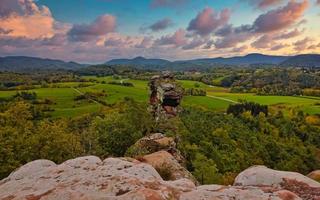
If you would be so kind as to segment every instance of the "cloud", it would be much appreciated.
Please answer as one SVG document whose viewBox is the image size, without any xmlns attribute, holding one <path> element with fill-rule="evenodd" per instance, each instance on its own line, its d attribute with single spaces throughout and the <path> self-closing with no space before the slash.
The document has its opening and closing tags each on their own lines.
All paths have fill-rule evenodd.
<svg viewBox="0 0 320 200">
<path fill-rule="evenodd" d="M 35 4 L 33 0 L 0 0 L 0 27 L 4 30 L 11 30 L 9 31 L 1 31 L 0 35 L 6 35 L 14 37 L 24 37 L 33 39 L 38 38 L 48 38 L 52 36 L 60 31 L 65 31 L 57 29 L 59 23 L 53 18 L 50 11 L 48 7 L 44 6 L 39 6 Z"/>
<path fill-rule="evenodd" d="M 184 5 L 189 0 L 152 0 L 151 3 L 151 7 L 153 8 L 170 7 L 178 7 Z"/>
<path fill-rule="evenodd" d="M 316 44 L 313 44 L 311 45 L 306 49 L 310 50 L 314 50 L 320 48 L 320 43 Z"/>
<path fill-rule="evenodd" d="M 252 47 L 259 49 L 271 48 L 272 49 L 280 49 L 281 45 L 280 46 L 276 44 L 276 41 L 280 40 L 284 40 L 296 37 L 302 34 L 305 31 L 299 31 L 298 29 L 294 29 L 294 30 L 277 34 L 267 34 L 263 35 L 258 39 L 251 44 Z"/>
<path fill-rule="evenodd" d="M 234 27 L 231 25 L 227 25 L 217 30 L 215 34 L 218 37 L 214 42 L 215 47 L 219 49 L 229 48 L 234 47 L 241 43 L 245 42 L 250 39 L 256 35 L 256 33 L 252 32 L 251 27 L 251 25 L 242 25 L 238 27 Z"/>
<path fill-rule="evenodd" d="M 308 0 L 304 0 L 301 2 L 296 2 L 295 0 L 291 0 L 286 6 L 273 10 L 259 16 L 255 21 L 253 25 L 254 30 L 257 32 L 265 33 L 274 31 L 286 29 L 293 25 L 294 24 L 299 20 L 300 20 L 308 6 Z"/>
<path fill-rule="evenodd" d="M 206 43 L 206 39 L 195 37 L 197 38 L 194 38 L 187 44 L 182 47 L 183 50 L 191 50 L 201 46 Z"/>
<path fill-rule="evenodd" d="M 294 30 L 287 32 L 281 33 L 273 37 L 274 40 L 280 40 L 287 39 L 299 36 L 303 34 L 304 30 L 300 31 L 298 29 L 294 29 Z"/>
<path fill-rule="evenodd" d="M 316 5 L 320 5 L 320 0 L 317 0 L 316 3 Z"/>
<path fill-rule="evenodd" d="M 298 51 L 303 51 L 307 49 L 309 47 L 310 43 L 314 41 L 314 40 L 308 37 L 305 38 L 301 40 L 299 40 L 293 43 L 294 47 L 295 50 Z"/>
<path fill-rule="evenodd" d="M 255 6 L 256 8 L 263 9 L 273 6 L 281 4 L 284 0 L 247 0 L 250 4 Z"/>
<path fill-rule="evenodd" d="M 172 20 L 168 18 L 164 18 L 164 19 L 158 21 L 148 27 L 148 29 L 153 30 L 151 31 L 157 32 L 165 29 L 173 25 Z"/>
<path fill-rule="evenodd" d="M 210 41 L 207 41 L 205 45 L 204 44 L 203 49 L 211 49 L 214 44 L 214 41 L 212 40 L 208 40 Z"/>
<path fill-rule="evenodd" d="M 161 45 L 159 46 L 168 45 L 175 45 L 173 46 L 178 47 L 183 46 L 187 44 L 186 31 L 183 29 L 178 29 L 174 34 L 170 35 L 163 36 L 155 41 L 155 45 Z"/>
<path fill-rule="evenodd" d="M 225 48 L 230 48 L 242 43 L 246 42 L 254 38 L 259 38 L 250 44 L 253 48 L 261 49 L 271 48 L 275 45 L 275 40 L 282 40 L 292 38 L 297 36 L 302 35 L 303 31 L 296 29 L 289 31 L 282 31 L 287 30 L 300 21 L 308 5 L 308 1 L 305 0 L 298 2 L 291 0 L 288 4 L 280 8 L 271 10 L 257 17 L 253 24 L 242 25 L 237 27 L 233 27 L 230 23 L 222 27 L 215 31 L 215 35 L 217 38 L 214 43 L 216 48 L 222 49 Z"/>
<path fill-rule="evenodd" d="M 6 35 L 12 32 L 12 30 L 7 30 L 0 27 L 0 36 L 1 34 Z"/>
<path fill-rule="evenodd" d="M 278 44 L 270 48 L 271 51 L 277 51 L 290 46 L 291 45 L 285 44 L 280 44 L 282 43 Z"/>
<path fill-rule="evenodd" d="M 20 5 L 18 0 L 1 0 L 0 3 L 0 16 L 1 18 L 10 16 L 11 14 L 16 13 L 19 15 L 23 14 L 23 10 L 21 5 Z"/>
<path fill-rule="evenodd" d="M 64 34 L 57 34 L 52 37 L 50 38 L 45 38 L 41 40 L 41 44 L 47 46 L 64 46 L 67 42 L 67 36 Z"/>
<path fill-rule="evenodd" d="M 191 20 L 187 29 L 188 31 L 192 31 L 196 33 L 197 34 L 204 36 L 208 35 L 220 27 L 228 23 L 230 16 L 231 13 L 229 9 L 225 9 L 220 12 L 221 13 L 217 13 L 211 8 L 207 7 L 199 13 L 198 14 L 195 18 Z"/>
<path fill-rule="evenodd" d="M 44 6 L 37 6 L 34 2 L 33 0 L 1 0 L 0 3 L 0 17 L 8 17 L 12 15 L 26 16 L 31 15 L 41 14 L 42 15 L 44 14 L 51 15 L 50 11 L 49 11 L 48 7 Z"/>
<path fill-rule="evenodd" d="M 138 44 L 135 45 L 135 48 L 148 48 L 152 45 L 153 39 L 152 41 L 152 37 L 144 37 L 142 41 Z"/>
<path fill-rule="evenodd" d="M 68 34 L 70 41 L 79 42 L 87 42 L 95 40 L 99 38 L 99 37 L 111 32 L 114 32 L 116 28 L 116 19 L 114 16 L 110 15 L 101 15 L 103 16 L 99 16 L 96 20 L 89 24 L 75 24 L 68 33 Z"/>
<path fill-rule="evenodd" d="M 273 42 L 273 38 L 269 35 L 264 35 L 257 40 L 252 43 L 251 46 L 257 49 L 262 49 L 269 48 Z"/>
<path fill-rule="evenodd" d="M 233 48 L 231 51 L 231 52 L 235 52 L 238 53 L 240 52 L 240 53 L 243 52 L 248 49 L 248 46 L 247 45 L 243 45 L 243 46 Z"/>
</svg>

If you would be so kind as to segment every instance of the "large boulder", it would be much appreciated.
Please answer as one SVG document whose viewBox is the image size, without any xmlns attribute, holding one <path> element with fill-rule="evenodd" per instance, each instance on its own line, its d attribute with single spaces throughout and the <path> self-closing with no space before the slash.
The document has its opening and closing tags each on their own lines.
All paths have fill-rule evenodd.
<svg viewBox="0 0 320 200">
<path fill-rule="evenodd" d="M 297 195 L 289 191 L 285 190 L 278 190 L 268 187 L 242 187 L 232 186 L 210 185 L 205 185 L 203 186 L 199 186 L 197 189 L 190 192 L 183 193 L 180 197 L 181 200 L 239 200 L 302 200 Z"/>
<path fill-rule="evenodd" d="M 301 174 L 293 172 L 279 171 L 270 169 L 264 166 L 254 166 L 240 173 L 236 178 L 234 184 L 236 186 L 245 186 L 266 187 L 264 186 L 272 187 L 277 189 L 281 189 L 288 190 L 296 194 L 300 197 L 304 199 L 320 199 L 320 183 L 305 176 Z"/>
<path fill-rule="evenodd" d="M 163 178 L 169 180 L 189 179 L 197 185 L 199 185 L 197 181 L 191 173 L 179 164 L 175 158 L 169 153 L 165 151 L 160 151 L 142 157 L 140 160 L 145 163 L 149 164 L 155 168 L 162 177 Z"/>
<path fill-rule="evenodd" d="M 175 138 L 171 137 L 168 137 L 161 133 L 156 133 L 149 135 L 142 138 L 138 140 L 135 144 L 131 146 L 127 152 L 127 156 L 133 157 L 137 158 L 142 156 L 160 151 L 166 151 L 170 153 L 180 164 L 185 165 L 185 160 L 177 148 L 177 145 L 175 141 Z"/>
</svg>

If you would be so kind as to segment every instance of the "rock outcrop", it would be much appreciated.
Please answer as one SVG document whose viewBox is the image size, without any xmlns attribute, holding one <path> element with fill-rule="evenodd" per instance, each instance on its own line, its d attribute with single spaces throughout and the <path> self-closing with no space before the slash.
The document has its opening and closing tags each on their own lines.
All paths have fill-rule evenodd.
<svg viewBox="0 0 320 200">
<path fill-rule="evenodd" d="M 177 144 L 174 137 L 168 137 L 161 133 L 155 133 L 150 135 L 149 135 L 142 138 L 138 140 L 135 144 L 130 147 L 128 152 L 127 155 L 131 157 L 138 157 L 142 155 L 145 155 L 153 153 L 160 151 L 166 151 L 172 155 L 180 164 L 185 165 L 185 160 L 178 149 L 177 148 Z"/>
<path fill-rule="evenodd" d="M 183 92 L 181 88 L 176 84 L 174 77 L 171 73 L 167 72 L 163 72 L 161 75 L 153 76 L 150 81 L 149 84 L 150 89 L 151 93 L 150 98 L 150 104 L 152 107 L 152 111 L 156 120 L 159 120 L 169 118 L 177 115 L 178 111 L 178 107 L 180 104 L 182 97 Z"/>
<path fill-rule="evenodd" d="M 271 187 L 277 189 L 281 189 L 288 190 L 294 193 L 303 199 L 315 199 L 320 200 L 320 183 L 298 173 L 292 172 L 279 171 L 270 169 L 264 166 L 254 166 L 240 173 L 236 178 L 234 184 L 236 186 L 243 186 L 266 187 L 264 186 Z"/>
<path fill-rule="evenodd" d="M 109 158 L 102 161 L 97 157 L 92 156 L 88 157 L 83 157 L 67 161 L 59 165 L 47 160 L 42 160 L 34 161 L 23 166 L 8 177 L 0 182 L 0 199 L 4 200 L 9 200 L 13 199 L 17 200 L 26 199 L 30 200 L 51 199 L 67 200 L 108 199 L 159 199 L 178 198 L 181 193 L 193 190 L 195 187 L 191 181 L 183 179 L 175 181 L 163 181 L 161 177 L 153 167 L 147 164 L 134 160 L 129 161 L 123 158 Z"/>
<path fill-rule="evenodd" d="M 134 158 L 138 160 L 149 164 L 159 171 L 165 172 L 166 171 L 171 171 L 166 175 L 168 180 L 177 180 L 182 178 L 186 178 L 193 181 L 197 185 L 199 185 L 197 181 L 189 171 L 185 169 L 186 162 L 184 158 L 181 154 L 177 147 L 176 140 L 172 137 L 168 137 L 160 133 L 156 133 L 144 137 L 138 140 L 134 145 L 129 148 L 127 155 Z"/>
<path fill-rule="evenodd" d="M 199 184 L 192 174 L 177 162 L 177 160 L 169 153 L 165 151 L 160 151 L 147 155 L 143 156 L 140 160 L 145 163 L 149 164 L 155 168 L 160 174 L 163 179 L 165 175 L 167 180 L 172 180 L 187 179 L 191 180 L 194 184 L 198 185 Z M 160 173 L 164 173 L 164 175 L 162 174 Z"/>
<path fill-rule="evenodd" d="M 151 165 L 127 158 L 108 158 L 102 161 L 97 157 L 89 156 L 69 160 L 59 165 L 47 160 L 39 160 L 31 162 L 21 167 L 0 182 L 0 200 L 7 200 L 78 200 L 129 200 L 133 199 L 138 200 L 173 200 L 177 199 L 186 200 L 226 200 L 230 199 L 247 200 L 288 200 L 311 199 L 318 200 L 320 196 L 316 193 L 320 188 L 319 183 L 312 180 L 297 173 L 283 172 L 272 170 L 265 167 L 254 167 L 244 171 L 237 178 L 234 186 L 208 185 L 196 187 L 192 181 L 184 178 L 173 181 L 165 181 Z M 297 182 L 303 186 L 302 189 L 298 184 L 297 188 L 286 186 L 292 182 Z M 296 190 L 301 188 L 301 192 Z"/>
</svg>

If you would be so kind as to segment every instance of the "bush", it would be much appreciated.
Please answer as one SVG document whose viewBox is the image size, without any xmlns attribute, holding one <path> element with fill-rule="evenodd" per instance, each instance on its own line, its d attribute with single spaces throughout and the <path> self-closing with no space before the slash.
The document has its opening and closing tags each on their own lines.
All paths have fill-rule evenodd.
<svg viewBox="0 0 320 200">
<path fill-rule="evenodd" d="M 131 83 L 127 82 L 124 82 L 120 81 L 122 82 L 112 81 L 110 82 L 108 82 L 108 84 L 117 85 L 128 87 L 133 87 L 135 86 Z"/>
<path fill-rule="evenodd" d="M 168 164 L 164 163 L 162 165 L 155 167 L 155 169 L 159 174 L 163 180 L 167 181 L 171 181 L 175 180 L 173 174 L 173 170 Z"/>
<path fill-rule="evenodd" d="M 251 102 L 244 102 L 240 104 L 229 105 L 228 110 L 227 108 L 227 113 L 229 114 L 233 114 L 234 116 L 238 116 L 243 113 L 247 111 L 251 112 L 251 115 L 254 116 L 258 116 L 260 112 L 261 113 L 264 113 L 267 117 L 268 113 L 268 106 L 264 105 L 261 105 L 257 103 Z"/>
<path fill-rule="evenodd" d="M 22 91 L 24 92 L 18 92 L 12 97 L 15 98 L 20 98 L 24 100 L 36 100 L 37 98 L 37 94 L 34 92 L 28 92 Z"/>
<path fill-rule="evenodd" d="M 184 91 L 184 95 L 189 96 L 206 96 L 206 91 L 202 89 L 190 88 Z"/>
</svg>

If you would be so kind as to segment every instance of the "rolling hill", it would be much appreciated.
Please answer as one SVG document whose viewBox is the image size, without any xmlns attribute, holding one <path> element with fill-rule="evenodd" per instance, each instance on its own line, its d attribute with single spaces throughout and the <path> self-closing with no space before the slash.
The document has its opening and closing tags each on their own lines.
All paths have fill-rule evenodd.
<svg viewBox="0 0 320 200">
<path fill-rule="evenodd" d="M 294 56 L 288 59 L 281 63 L 281 66 L 288 67 L 288 66 L 303 67 L 320 67 L 320 55 L 318 54 L 303 54 L 305 55 L 300 55 Z"/>
<path fill-rule="evenodd" d="M 23 72 L 35 70 L 54 70 L 58 69 L 75 70 L 84 67 L 84 65 L 73 62 L 65 62 L 60 60 L 46 59 L 33 57 L 19 56 L 10 56 L 8 57 L 0 57 L 0 71 L 6 71 Z"/>
<path fill-rule="evenodd" d="M 150 59 L 139 57 L 132 59 L 116 59 L 106 62 L 106 64 L 113 65 L 126 65 L 133 66 L 138 68 L 157 69 L 159 68 L 164 69 L 190 69 L 195 68 L 199 69 L 200 68 L 205 69 L 218 66 L 225 65 L 246 65 L 263 64 L 278 65 L 292 57 L 284 56 L 277 56 L 258 54 L 249 54 L 245 56 L 241 56 L 226 58 L 221 57 L 215 58 L 208 58 L 188 60 L 173 61 L 173 62 L 167 60 L 159 59 Z"/>
<path fill-rule="evenodd" d="M 241 56 L 225 58 L 221 57 L 215 58 L 206 58 L 189 60 L 171 61 L 163 59 L 149 59 L 142 57 L 138 57 L 131 59 L 114 59 L 107 62 L 103 65 L 116 67 L 125 66 L 139 69 L 156 70 L 175 70 L 179 71 L 188 70 L 204 70 L 216 67 L 225 66 L 270 66 L 293 67 L 320 67 L 320 54 L 308 54 L 292 56 L 278 56 L 258 54 L 249 54 L 245 56 Z M 0 57 L 0 71 L 26 72 L 36 70 L 55 70 L 59 69 L 72 70 L 77 70 L 82 69 L 88 65 L 81 64 L 74 62 L 67 62 L 59 60 L 47 59 L 33 57 L 17 56 L 12 56 L 8 57 Z"/>
</svg>

